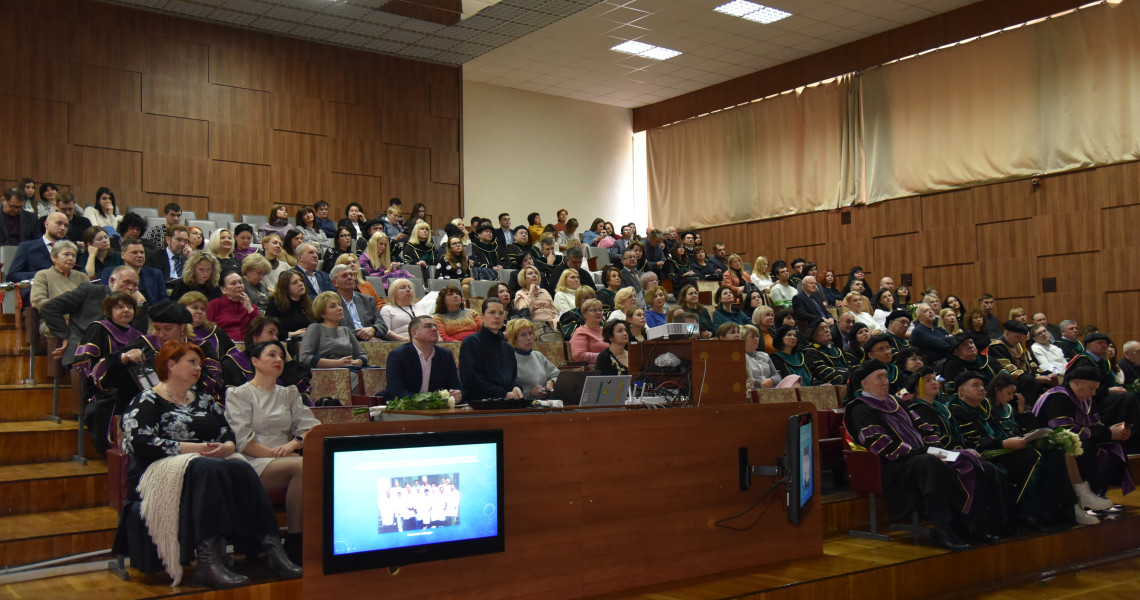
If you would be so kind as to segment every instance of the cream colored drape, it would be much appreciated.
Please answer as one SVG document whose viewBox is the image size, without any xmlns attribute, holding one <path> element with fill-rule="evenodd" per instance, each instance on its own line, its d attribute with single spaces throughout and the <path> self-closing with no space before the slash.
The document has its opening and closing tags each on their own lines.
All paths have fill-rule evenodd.
<svg viewBox="0 0 1140 600">
<path fill-rule="evenodd" d="M 652 224 L 706 226 L 833 208 L 1041 173 L 1140 159 L 1140 1 L 1127 1 L 1116 7 L 1098 6 L 870 70 L 792 93 L 648 132 L 649 192 Z"/>
<path fill-rule="evenodd" d="M 650 215 L 652 224 L 680 224 L 703 227 L 764 217 L 835 208 L 854 200 L 852 152 L 859 146 L 847 138 L 851 130 L 843 125 L 850 119 L 857 96 L 853 93 L 849 76 L 837 80 L 668 127 L 647 132 Z"/>
</svg>

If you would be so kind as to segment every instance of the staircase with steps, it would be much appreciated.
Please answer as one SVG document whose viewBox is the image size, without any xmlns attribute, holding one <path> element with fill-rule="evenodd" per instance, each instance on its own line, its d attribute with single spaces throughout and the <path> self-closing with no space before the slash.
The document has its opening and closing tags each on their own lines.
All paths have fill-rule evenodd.
<svg viewBox="0 0 1140 600">
<path fill-rule="evenodd" d="M 26 386 L 28 357 L 22 331 L 16 329 L 8 317 L 0 323 L 0 569 L 110 548 L 117 522 L 117 514 L 107 506 L 107 468 L 86 439 L 84 453 L 89 459 L 85 466 L 69 460 L 76 453 L 78 421 L 65 419 L 57 423 L 44 418 L 53 412 L 53 388 L 45 372 L 49 358 L 40 353 L 36 358 L 36 385 Z M 61 401 L 66 408 L 69 388 L 61 389 Z"/>
</svg>

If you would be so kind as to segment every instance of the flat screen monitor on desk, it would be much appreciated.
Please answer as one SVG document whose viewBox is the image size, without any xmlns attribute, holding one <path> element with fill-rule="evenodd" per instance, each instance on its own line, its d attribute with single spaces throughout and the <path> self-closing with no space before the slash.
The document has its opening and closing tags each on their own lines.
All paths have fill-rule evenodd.
<svg viewBox="0 0 1140 600">
<path fill-rule="evenodd" d="M 503 507 L 503 430 L 471 431 L 332 437 L 324 439 L 323 524 L 322 557 L 325 574 L 383 567 L 393 568 L 412 563 L 503 551 L 505 539 Z"/>
</svg>

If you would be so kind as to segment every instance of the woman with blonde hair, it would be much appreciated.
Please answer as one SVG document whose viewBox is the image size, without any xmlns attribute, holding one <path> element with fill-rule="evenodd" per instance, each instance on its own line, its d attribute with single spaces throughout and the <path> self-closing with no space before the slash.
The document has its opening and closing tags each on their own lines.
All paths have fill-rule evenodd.
<svg viewBox="0 0 1140 600">
<path fill-rule="evenodd" d="M 329 291 L 318 294 L 312 301 L 313 314 L 316 318 L 316 322 L 310 324 L 304 334 L 298 355 L 298 361 L 312 368 L 352 368 L 350 379 L 353 390 L 357 387 L 358 369 L 368 364 L 367 357 L 352 328 L 340 324 L 344 314 L 344 309 L 341 298 L 338 293 Z"/>
<path fill-rule="evenodd" d="M 541 275 L 537 268 L 532 266 L 527 266 L 520 270 L 517 277 L 519 288 L 514 299 L 514 305 L 517 310 L 529 309 L 530 320 L 549 323 L 552 327 L 557 328 L 558 316 L 558 311 L 555 307 L 552 299 L 547 291 L 541 287 Z"/>
<path fill-rule="evenodd" d="M 217 323 L 210 319 L 208 301 L 201 293 L 192 291 L 185 294 L 177 302 L 191 314 L 191 331 L 187 339 L 200 347 L 210 347 L 219 360 L 235 349 L 232 336 L 224 329 L 219 327 Z"/>
<path fill-rule="evenodd" d="M 777 351 L 774 345 L 773 331 L 776 325 L 775 320 L 775 310 L 770 306 L 765 305 L 756 308 L 752 315 L 752 323 L 757 329 L 760 340 L 759 349 L 768 354 L 772 354 Z"/>
<path fill-rule="evenodd" d="M 958 314 L 953 308 L 943 308 L 939 314 L 941 326 L 952 334 L 957 334 L 962 331 L 958 320 Z"/>
<path fill-rule="evenodd" d="M 242 259 L 234 256 L 234 238 L 232 232 L 224 227 L 216 230 L 212 233 L 206 246 L 207 251 L 216 258 L 223 273 L 231 271 L 240 272 L 242 265 Z"/>
<path fill-rule="evenodd" d="M 416 315 L 414 306 L 415 302 L 415 291 L 410 279 L 394 279 L 389 285 L 388 302 L 380 310 L 380 314 L 388 327 L 388 340 L 408 342 L 410 338 L 408 334 L 408 326 Z"/>
<path fill-rule="evenodd" d="M 201 292 L 209 301 L 222 296 L 219 285 L 220 277 L 220 265 L 214 256 L 206 252 L 199 250 L 191 253 L 184 266 L 182 276 L 173 286 L 170 295 L 171 300 L 176 301 L 184 294 L 191 291 Z"/>
<path fill-rule="evenodd" d="M 862 323 L 874 332 L 878 332 L 882 330 L 879 325 L 875 320 L 872 314 L 868 309 L 869 300 L 864 295 L 857 291 L 853 291 L 848 293 L 844 298 L 844 305 L 852 313 L 857 323 Z"/>
<path fill-rule="evenodd" d="M 536 398 L 545 397 L 552 389 L 561 371 L 541 352 L 534 352 L 534 343 L 537 337 L 533 323 L 525 319 L 515 319 L 506 324 L 505 333 L 507 341 L 514 350 L 517 369 L 515 384 L 527 397 Z"/>
<path fill-rule="evenodd" d="M 654 286 L 645 291 L 645 296 L 647 309 L 644 313 L 648 326 L 653 327 L 659 326 L 665 324 L 666 320 L 667 306 L 666 307 L 667 294 L 663 287 L 659 286 Z"/>
<path fill-rule="evenodd" d="M 354 276 L 356 283 L 356 291 L 372 297 L 377 303 L 378 308 L 384 306 L 384 300 L 380 298 L 377 292 L 371 283 L 367 282 L 364 277 L 357 258 L 352 254 L 342 254 L 336 260 L 334 266 L 343 264 L 349 266 Z"/>
<path fill-rule="evenodd" d="M 264 256 L 255 253 L 246 257 L 241 263 L 241 268 L 240 272 L 244 281 L 245 293 L 263 315 L 268 309 L 271 290 L 266 286 L 264 278 L 271 268 Z"/>
<path fill-rule="evenodd" d="M 764 256 L 759 256 L 755 259 L 753 269 L 750 278 L 751 282 L 761 291 L 766 291 L 771 288 L 774 282 L 769 276 L 769 268 L 768 259 Z"/>
<path fill-rule="evenodd" d="M 576 305 L 576 299 L 575 297 L 577 290 L 581 288 L 580 274 L 576 269 L 564 269 L 560 276 L 555 289 L 554 303 L 557 310 L 559 310 L 560 314 L 573 310 Z"/>
<path fill-rule="evenodd" d="M 267 259 L 270 264 L 271 268 L 264 278 L 266 285 L 269 289 L 276 289 L 279 276 L 283 273 L 291 269 L 283 254 L 283 242 L 281 236 L 275 233 L 269 233 L 262 240 L 260 253 Z"/>
<path fill-rule="evenodd" d="M 607 322 L 615 320 L 627 321 L 627 314 L 631 313 L 636 306 L 636 291 L 631 287 L 623 287 L 617 291 L 614 297 L 615 308 L 606 319 Z"/>
<path fill-rule="evenodd" d="M 402 255 L 407 265 L 418 265 L 422 271 L 422 278 L 426 280 L 429 274 L 428 267 L 436 264 L 435 257 L 436 248 L 431 238 L 430 224 L 421 220 L 412 227 L 409 241 L 405 244 L 402 250 Z"/>
<path fill-rule="evenodd" d="M 369 240 L 365 251 L 359 258 L 358 263 L 364 276 L 375 277 L 380 277 L 386 290 L 391 281 L 397 279 L 406 279 L 412 276 L 403 268 L 404 264 L 399 261 L 391 261 L 389 239 L 384 232 L 376 232 Z"/>
</svg>

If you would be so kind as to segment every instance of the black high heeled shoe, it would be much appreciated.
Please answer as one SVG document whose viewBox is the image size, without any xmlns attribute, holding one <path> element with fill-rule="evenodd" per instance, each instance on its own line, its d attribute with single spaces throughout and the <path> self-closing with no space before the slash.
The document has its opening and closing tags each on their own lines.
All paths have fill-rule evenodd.
<svg viewBox="0 0 1140 600">
<path fill-rule="evenodd" d="M 947 527 L 935 527 L 933 535 L 933 540 L 936 545 L 945 549 L 956 552 L 970 550 L 971 546 L 959 538 Z"/>
</svg>

